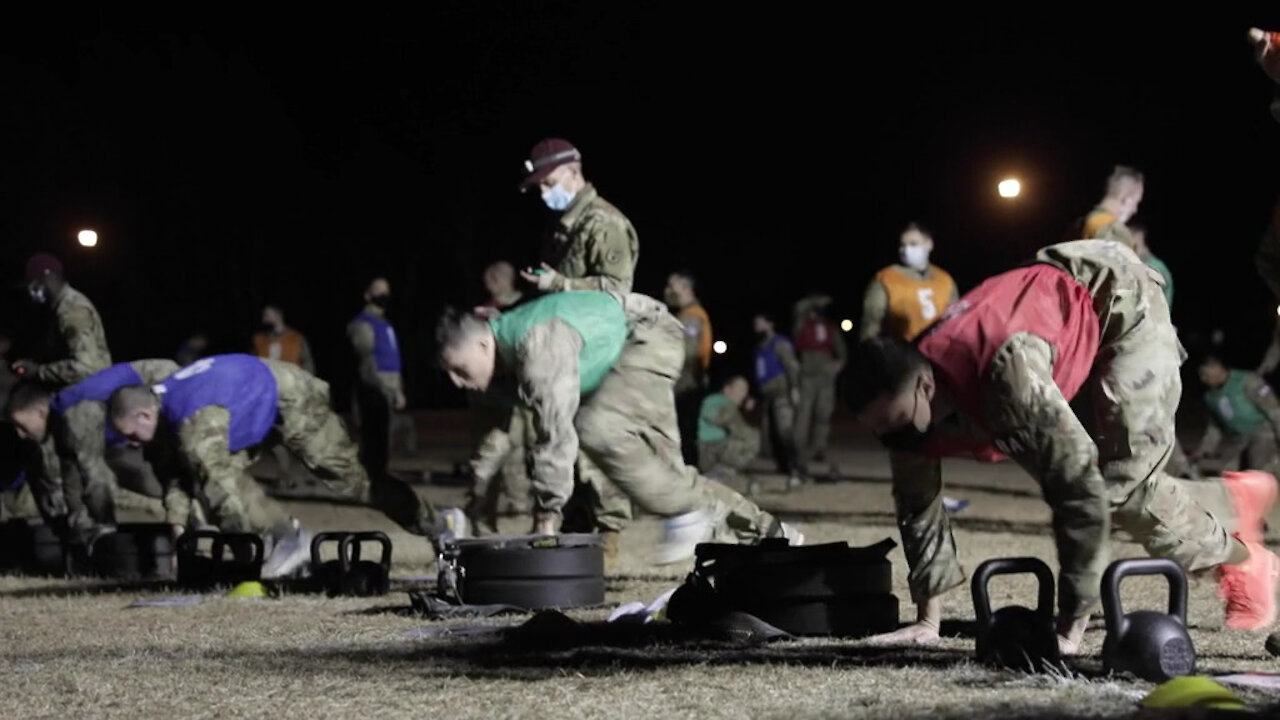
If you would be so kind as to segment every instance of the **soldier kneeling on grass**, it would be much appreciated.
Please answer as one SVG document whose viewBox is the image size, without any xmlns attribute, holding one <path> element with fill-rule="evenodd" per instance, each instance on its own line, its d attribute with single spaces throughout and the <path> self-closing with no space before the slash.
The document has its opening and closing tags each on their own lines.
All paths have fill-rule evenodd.
<svg viewBox="0 0 1280 720">
<path fill-rule="evenodd" d="M 799 542 L 799 534 L 729 488 L 707 478 L 682 461 L 673 389 L 684 364 L 685 345 L 682 325 L 661 303 L 645 295 L 582 291 L 569 291 L 542 297 L 487 321 L 470 312 L 446 311 L 436 331 L 442 365 L 458 388 L 504 394 L 532 411 L 535 442 L 529 447 L 535 496 L 534 533 L 558 534 L 564 505 L 573 488 L 574 469 L 579 450 L 640 507 L 666 519 L 664 539 L 655 561 L 668 564 L 692 557 L 695 545 L 713 538 L 753 540 L 782 535 Z"/>
<path fill-rule="evenodd" d="M 698 435 L 699 446 L 698 451 L 699 469 L 708 476 L 724 479 L 730 478 L 743 471 L 758 454 L 760 447 L 760 432 L 748 423 L 741 412 L 752 409 L 753 402 L 749 396 L 749 384 L 745 377 L 735 375 L 725 383 L 721 391 L 707 396 L 702 403 L 699 416 Z"/>
<path fill-rule="evenodd" d="M 223 532 L 251 532 L 263 535 L 271 547 L 262 572 L 268 578 L 287 576 L 304 567 L 309 558 L 310 535 L 250 478 L 246 472 L 273 429 L 279 430 L 280 441 L 312 471 L 333 495 L 377 508 L 410 533 L 427 537 L 436 545 L 444 532 L 464 532 L 453 526 L 458 511 L 439 513 L 403 481 L 388 474 L 370 475 L 358 460 L 356 447 L 339 417 L 330 409 L 328 384 L 295 365 L 241 354 L 204 357 L 157 384 L 122 387 L 112 395 L 110 409 L 112 426 L 132 442 L 146 445 L 158 437 L 176 439 L 180 452 L 195 474 L 197 487 L 212 515 L 211 519 Z"/>
<path fill-rule="evenodd" d="M 1101 576 L 1109 560 L 1110 527 L 1126 530 L 1153 555 L 1172 558 L 1191 571 L 1215 569 L 1225 603 L 1226 627 L 1259 630 L 1274 621 L 1280 560 L 1262 544 L 1262 520 L 1277 498 L 1276 478 L 1261 472 L 1229 473 L 1219 481 L 1181 481 L 1163 472 L 1174 443 L 1174 415 L 1181 393 L 1179 367 L 1185 356 L 1170 319 L 1159 276 L 1126 246 L 1110 241 L 1075 241 L 1043 248 L 1032 263 L 987 280 L 946 311 L 932 328 L 912 343 L 881 337 L 862 341 L 853 354 L 851 376 L 859 380 L 849 400 L 860 421 L 890 447 L 893 490 L 918 623 L 876 639 L 880 643 L 929 642 L 938 638 L 942 594 L 965 583 L 946 512 L 941 509 L 941 456 L 970 454 L 990 459 L 1008 454 L 1036 479 L 1051 510 L 1060 566 L 1058 640 L 1063 653 L 1075 653 L 1099 597 Z"/>
</svg>

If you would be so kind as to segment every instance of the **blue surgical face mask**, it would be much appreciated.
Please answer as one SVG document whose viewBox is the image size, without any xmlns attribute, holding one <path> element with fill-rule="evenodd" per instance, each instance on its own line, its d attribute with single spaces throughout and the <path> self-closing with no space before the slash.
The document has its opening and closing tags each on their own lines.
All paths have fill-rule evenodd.
<svg viewBox="0 0 1280 720">
<path fill-rule="evenodd" d="M 544 202 L 551 210 L 559 212 L 564 211 L 570 204 L 576 195 L 565 190 L 558 184 L 541 194 Z"/>
</svg>

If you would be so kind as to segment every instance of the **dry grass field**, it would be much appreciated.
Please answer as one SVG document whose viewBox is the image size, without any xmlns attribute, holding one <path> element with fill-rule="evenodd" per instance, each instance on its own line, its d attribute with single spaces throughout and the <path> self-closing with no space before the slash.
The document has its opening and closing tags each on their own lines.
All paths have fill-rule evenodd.
<svg viewBox="0 0 1280 720">
<path fill-rule="evenodd" d="M 400 532 L 373 511 L 313 501 L 287 503 L 312 529 L 385 529 L 395 542 L 394 592 L 372 599 L 332 599 L 303 593 L 253 600 L 208 595 L 197 604 L 177 607 L 129 607 L 135 600 L 182 592 L 77 581 L 0 577 L 0 716 L 11 718 L 434 717 L 438 718 L 825 717 L 1132 717 L 1152 683 L 1101 675 L 1101 622 L 1086 637 L 1086 654 L 1072 661 L 1070 675 L 1050 676 L 991 670 L 972 662 L 973 641 L 953 622 L 940 645 L 924 649 L 871 648 L 858 641 L 818 639 L 752 645 L 682 640 L 668 628 L 654 625 L 628 632 L 604 624 L 610 608 L 568 612 L 583 625 L 539 633 L 510 631 L 529 615 L 431 622 L 410 612 L 406 586 L 435 572 L 427 544 Z M 761 503 L 802 527 L 810 543 L 845 539 L 859 545 L 897 536 L 889 493 L 887 461 L 874 446 L 842 434 L 833 457 L 849 480 L 816 484 L 782 495 L 780 478 L 766 480 Z M 973 502 L 955 521 L 961 557 L 968 570 L 987 557 L 1032 554 L 1055 565 L 1047 512 L 1032 481 L 1011 464 L 987 466 L 955 461 L 944 470 L 950 493 Z M 1262 633 L 1225 632 L 1213 583 L 1196 579 L 1191 586 L 1190 622 L 1202 673 L 1280 672 L 1280 661 L 1265 655 Z M 621 572 L 609 578 L 608 604 L 653 599 L 679 582 L 687 567 L 655 569 L 641 559 L 660 531 L 657 521 L 644 517 L 627 530 Z M 1129 608 L 1164 606 L 1164 581 L 1137 577 L 1126 582 L 1124 596 Z M 1030 579 L 1011 577 L 992 582 L 996 603 L 1031 604 L 1035 596 Z M 460 451 L 447 437 L 416 464 L 443 470 Z M 901 549 L 891 554 L 903 621 L 912 617 Z M 947 619 L 962 622 L 974 618 L 967 591 L 956 591 L 946 601 Z M 457 504 L 461 487 L 425 484 L 422 491 L 440 505 Z M 1242 690 L 1241 697 L 1258 709 L 1278 698 Z M 1116 544 L 1118 556 L 1141 555 L 1136 545 Z M 1280 514 L 1275 514 L 1269 541 L 1280 543 Z M 524 532 L 525 523 L 512 518 L 508 530 Z"/>
</svg>

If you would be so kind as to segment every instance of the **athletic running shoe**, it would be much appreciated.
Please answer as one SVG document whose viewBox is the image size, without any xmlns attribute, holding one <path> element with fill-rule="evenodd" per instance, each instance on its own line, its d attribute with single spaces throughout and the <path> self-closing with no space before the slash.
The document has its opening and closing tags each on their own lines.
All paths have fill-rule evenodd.
<svg viewBox="0 0 1280 720">
<path fill-rule="evenodd" d="M 1246 562 L 1238 565 L 1219 565 L 1218 570 L 1220 592 L 1225 604 L 1225 627 L 1238 630 L 1256 630 L 1268 627 L 1275 621 L 1277 613 L 1276 602 L 1277 584 L 1280 580 L 1280 558 L 1259 543 L 1245 541 L 1251 555 Z"/>
</svg>

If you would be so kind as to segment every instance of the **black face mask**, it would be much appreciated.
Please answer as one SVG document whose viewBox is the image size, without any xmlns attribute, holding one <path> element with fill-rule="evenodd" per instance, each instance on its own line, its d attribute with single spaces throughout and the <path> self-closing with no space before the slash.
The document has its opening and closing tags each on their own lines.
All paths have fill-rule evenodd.
<svg viewBox="0 0 1280 720">
<path fill-rule="evenodd" d="M 879 436 L 879 440 L 888 449 L 897 451 L 910 452 L 918 451 L 924 444 L 928 437 L 928 432 L 919 430 L 912 421 L 902 427 Z"/>
<path fill-rule="evenodd" d="M 384 309 L 389 305 L 390 299 L 390 294 L 378 294 L 370 297 L 370 302 L 379 307 Z"/>
</svg>

